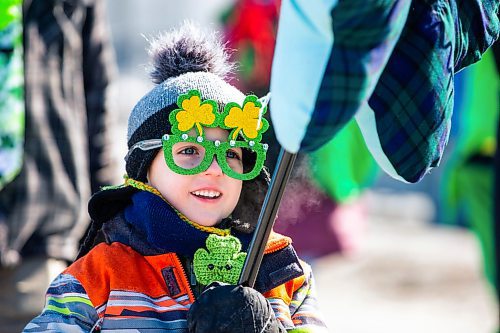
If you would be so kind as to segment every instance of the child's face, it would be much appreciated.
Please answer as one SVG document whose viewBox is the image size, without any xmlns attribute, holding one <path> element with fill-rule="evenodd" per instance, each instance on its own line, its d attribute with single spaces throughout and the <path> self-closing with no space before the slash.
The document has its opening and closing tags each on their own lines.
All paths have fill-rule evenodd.
<svg viewBox="0 0 500 333">
<path fill-rule="evenodd" d="M 230 177 L 223 173 L 215 158 L 207 170 L 195 175 L 184 175 L 173 172 L 165 163 L 164 155 L 161 150 L 155 157 L 148 171 L 148 178 L 149 184 L 156 188 L 168 202 L 189 219 L 203 226 L 214 226 L 232 213 L 239 199 L 242 187 L 242 181 Z M 228 131 L 220 128 L 208 128 L 204 127 L 205 139 L 213 141 L 217 140 L 226 141 L 228 136 Z M 192 149 L 187 146 L 180 149 L 173 149 L 172 154 L 177 154 L 181 158 L 193 153 Z"/>
</svg>

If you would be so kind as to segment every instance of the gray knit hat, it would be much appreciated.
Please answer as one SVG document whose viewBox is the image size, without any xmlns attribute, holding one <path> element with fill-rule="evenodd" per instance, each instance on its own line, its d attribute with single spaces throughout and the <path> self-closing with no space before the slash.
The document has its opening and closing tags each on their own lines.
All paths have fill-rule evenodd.
<svg viewBox="0 0 500 333">
<path fill-rule="evenodd" d="M 245 97 L 245 95 L 237 89 L 226 82 L 220 77 L 212 73 L 206 72 L 189 72 L 167 80 L 161 83 L 144 96 L 133 109 L 129 117 L 127 141 L 129 150 L 138 142 L 150 139 L 159 139 L 165 134 L 170 133 L 169 113 L 178 107 L 176 103 L 179 95 L 184 94 L 194 89 L 200 92 L 202 99 L 210 99 L 216 101 L 219 107 L 219 112 L 222 112 L 225 105 L 230 102 L 242 103 Z M 152 152 L 145 152 L 139 149 L 133 149 L 127 158 L 126 163 L 126 169 L 129 177 L 142 181 L 146 180 L 147 169 L 157 151 Z"/>
<path fill-rule="evenodd" d="M 209 99 L 215 101 L 218 105 L 218 111 L 222 112 L 226 103 L 235 102 L 241 105 L 245 98 L 244 94 L 226 81 L 226 75 L 230 73 L 234 67 L 228 60 L 229 56 L 217 34 L 206 34 L 191 24 L 186 23 L 178 29 L 162 35 L 152 41 L 149 52 L 152 59 L 152 70 L 150 74 L 154 82 L 158 84 L 139 101 L 133 109 L 129 117 L 127 139 L 129 151 L 126 158 L 126 170 L 129 177 L 146 183 L 148 168 L 160 148 L 146 151 L 139 149 L 131 149 L 135 144 L 142 141 L 152 139 L 159 139 L 165 134 L 171 133 L 170 129 L 169 114 L 178 107 L 176 103 L 179 95 L 185 94 L 192 90 L 199 90 L 202 99 Z M 240 203 L 244 200 L 244 205 L 239 204 L 233 215 L 238 218 L 246 225 L 253 225 L 257 218 L 254 212 L 259 212 L 266 192 L 269 178 L 268 172 L 264 169 L 258 177 L 252 180 L 244 182 Z M 253 216 L 247 216 L 253 210 Z"/>
</svg>

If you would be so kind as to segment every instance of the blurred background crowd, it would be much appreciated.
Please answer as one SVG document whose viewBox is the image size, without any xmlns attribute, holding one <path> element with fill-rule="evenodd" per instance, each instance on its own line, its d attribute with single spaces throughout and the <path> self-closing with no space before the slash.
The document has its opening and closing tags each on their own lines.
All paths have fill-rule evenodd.
<svg viewBox="0 0 500 333">
<path fill-rule="evenodd" d="M 315 268 L 322 309 L 332 332 L 423 332 L 492 333 L 499 327 L 494 236 L 494 159 L 497 143 L 500 90 L 498 58 L 490 49 L 481 61 L 457 74 L 455 84 L 455 104 L 451 137 L 441 165 L 417 184 L 405 184 L 392 179 L 382 173 L 368 151 L 356 123 L 352 121 L 330 142 L 318 151 L 307 155 L 300 155 L 285 195 L 275 228 L 279 232 L 292 236 L 296 249 Z M 106 0 L 106 12 L 95 12 L 92 18 L 110 39 L 99 40 L 100 35 L 94 32 L 86 42 L 100 43 L 90 57 L 99 61 L 94 74 L 82 78 L 83 88 L 88 90 L 90 77 L 97 82 L 90 99 L 102 103 L 107 110 L 93 120 L 96 127 L 105 126 L 110 145 L 87 154 L 90 161 L 97 153 L 107 157 L 99 163 L 107 170 L 93 168 L 86 175 L 96 173 L 96 180 L 78 195 L 83 203 L 100 182 L 119 182 L 124 170 L 123 158 L 126 154 L 126 122 L 131 107 L 153 86 L 146 74 L 148 60 L 145 54 L 147 39 L 188 19 L 210 28 L 215 28 L 223 34 L 240 68 L 233 83 L 244 91 L 263 96 L 269 89 L 270 72 L 279 14 L 280 0 L 215 0 L 208 2 L 189 0 L 178 2 L 155 0 Z M 15 253 L 2 257 L 3 271 L 0 275 L 3 297 L 8 298 L 6 281 L 23 286 L 25 294 L 39 298 L 32 308 L 42 307 L 44 289 L 37 297 L 30 294 L 28 276 L 34 276 L 35 267 L 19 270 Z M 34 262 L 44 277 L 40 283 L 47 283 L 74 253 L 69 253 L 67 258 L 59 257 L 56 266 Z M 273 133 L 266 138 L 272 148 L 268 166 L 272 171 L 278 149 Z M 18 256 L 36 253 L 35 249 L 19 251 Z M 81 237 L 85 228 L 81 227 L 71 235 Z M 17 240 L 22 246 L 33 239 Z M 87 217 L 78 215 L 83 227 Z M 2 206 L 9 202 L 0 199 L 0 215 Z M 51 245 L 64 248 L 64 242 Z M 105 133 L 101 128 L 93 128 L 98 133 Z"/>
</svg>

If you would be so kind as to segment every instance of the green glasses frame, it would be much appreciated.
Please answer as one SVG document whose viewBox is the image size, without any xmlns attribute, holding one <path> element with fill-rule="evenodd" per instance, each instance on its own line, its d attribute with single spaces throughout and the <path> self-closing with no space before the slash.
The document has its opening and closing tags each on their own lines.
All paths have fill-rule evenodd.
<svg viewBox="0 0 500 333">
<path fill-rule="evenodd" d="M 165 160 L 169 168 L 176 173 L 187 175 L 192 175 L 200 173 L 208 169 L 216 155 L 217 162 L 221 168 L 224 174 L 235 179 L 242 180 L 249 180 L 258 176 L 263 167 L 269 145 L 251 141 L 237 141 L 233 140 L 222 142 L 218 140 L 214 141 L 206 140 L 201 136 L 193 137 L 186 134 L 178 135 L 174 135 L 165 134 L 161 139 Z M 175 163 L 173 158 L 172 149 L 175 144 L 181 142 L 190 142 L 200 145 L 205 148 L 205 154 L 201 163 L 197 166 L 190 169 L 182 168 Z M 241 174 L 231 169 L 226 159 L 226 151 L 232 148 L 245 148 L 256 152 L 256 159 L 254 167 L 248 172 Z"/>
</svg>

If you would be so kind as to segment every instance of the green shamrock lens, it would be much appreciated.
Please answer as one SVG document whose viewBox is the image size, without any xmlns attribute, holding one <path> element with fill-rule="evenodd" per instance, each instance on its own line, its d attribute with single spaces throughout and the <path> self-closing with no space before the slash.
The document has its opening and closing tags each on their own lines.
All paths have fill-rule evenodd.
<svg viewBox="0 0 500 333">
<path fill-rule="evenodd" d="M 172 146 L 172 154 L 174 163 L 178 166 L 184 169 L 190 170 L 199 167 L 202 163 L 206 155 L 205 152 L 205 147 L 199 144 L 190 142 L 178 142 Z"/>
<path fill-rule="evenodd" d="M 210 165 L 214 155 L 214 146 L 208 141 L 199 141 L 195 138 L 187 136 L 187 134 L 183 134 L 182 136 L 172 135 L 163 135 L 162 142 L 165 160 L 170 169 L 179 174 L 196 174 L 207 170 Z"/>
<path fill-rule="evenodd" d="M 217 160 L 224 173 L 233 178 L 244 180 L 249 180 L 255 178 L 260 172 L 264 163 L 266 155 L 266 146 L 259 143 L 251 143 L 244 141 L 232 141 L 228 142 L 222 142 L 217 150 Z"/>
</svg>

